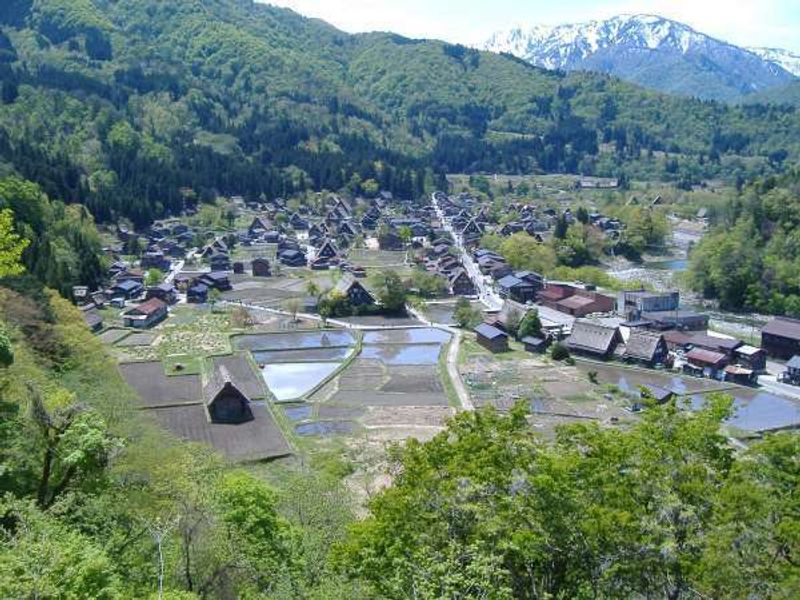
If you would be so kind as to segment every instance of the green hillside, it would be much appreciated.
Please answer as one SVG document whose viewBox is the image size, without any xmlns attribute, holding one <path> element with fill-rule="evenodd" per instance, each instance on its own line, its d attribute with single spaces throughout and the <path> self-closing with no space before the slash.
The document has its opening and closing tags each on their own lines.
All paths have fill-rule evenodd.
<svg viewBox="0 0 800 600">
<path fill-rule="evenodd" d="M 401 195 L 415 195 L 444 172 L 564 172 L 658 178 L 687 185 L 706 177 L 763 175 L 782 168 L 781 161 L 800 155 L 800 115 L 793 108 L 732 107 L 651 93 L 602 75 L 580 73 L 567 75 L 536 69 L 512 57 L 479 52 L 434 41 L 416 41 L 389 34 L 347 35 L 320 21 L 303 18 L 291 11 L 240 0 L 34 0 L 15 0 L 0 7 L 0 74 L 2 81 L 0 125 L 0 173 L 15 172 L 38 183 L 49 197 L 84 203 L 102 221 L 126 215 L 138 224 L 218 193 L 277 196 L 312 188 L 338 189 L 359 175 Z"/>
<path fill-rule="evenodd" d="M 758 94 L 748 97 L 748 103 L 754 102 L 757 103 L 769 103 L 781 105 L 788 105 L 800 107 L 800 81 L 796 81 L 788 85 L 763 91 Z"/>
</svg>

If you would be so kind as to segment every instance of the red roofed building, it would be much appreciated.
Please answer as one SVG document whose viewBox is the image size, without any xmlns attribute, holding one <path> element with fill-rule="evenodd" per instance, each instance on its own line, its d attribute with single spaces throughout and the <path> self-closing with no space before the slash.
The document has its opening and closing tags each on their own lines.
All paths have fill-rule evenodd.
<svg viewBox="0 0 800 600">
<path fill-rule="evenodd" d="M 125 326 L 138 329 L 146 329 L 154 326 L 166 318 L 168 314 L 168 305 L 163 301 L 155 297 L 123 313 L 123 321 Z"/>
</svg>

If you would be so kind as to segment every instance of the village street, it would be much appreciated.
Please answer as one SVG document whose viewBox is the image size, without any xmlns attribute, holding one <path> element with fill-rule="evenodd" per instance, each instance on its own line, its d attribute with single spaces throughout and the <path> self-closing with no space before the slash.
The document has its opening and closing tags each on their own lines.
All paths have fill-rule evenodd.
<svg viewBox="0 0 800 600">
<path fill-rule="evenodd" d="M 467 250 L 464 245 L 460 232 L 455 231 L 450 221 L 445 215 L 438 202 L 436 191 L 431 196 L 432 203 L 438 217 L 441 222 L 443 227 L 452 237 L 459 252 L 462 263 L 468 275 L 478 289 L 480 301 L 484 303 L 489 310 L 498 311 L 502 308 L 503 301 L 491 285 L 488 285 L 485 278 Z"/>
</svg>

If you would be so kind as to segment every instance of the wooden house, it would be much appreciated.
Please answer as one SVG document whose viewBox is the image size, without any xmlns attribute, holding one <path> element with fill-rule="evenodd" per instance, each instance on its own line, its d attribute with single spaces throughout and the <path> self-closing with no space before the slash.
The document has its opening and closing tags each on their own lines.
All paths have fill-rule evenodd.
<svg viewBox="0 0 800 600">
<path fill-rule="evenodd" d="M 354 307 L 369 306 L 376 304 L 376 299 L 372 294 L 361 282 L 356 280 L 352 275 L 346 274 L 339 280 L 334 288 L 334 291 L 348 298 L 350 305 Z"/>
<path fill-rule="evenodd" d="M 543 336 L 527 336 L 519 340 L 523 343 L 525 351 L 532 353 L 544 354 L 549 346 L 550 338 Z"/>
<path fill-rule="evenodd" d="M 278 256 L 281 263 L 287 266 L 294 267 L 306 266 L 306 257 L 304 253 L 296 249 L 288 249 L 280 252 Z"/>
<path fill-rule="evenodd" d="M 786 317 L 778 317 L 763 327 L 761 334 L 761 346 L 770 356 L 781 359 L 787 360 L 797 355 L 800 355 L 800 320 Z"/>
<path fill-rule="evenodd" d="M 165 302 L 157 298 L 152 298 L 143 303 L 124 312 L 122 316 L 125 327 L 129 327 L 139 329 L 146 329 L 152 327 L 165 319 L 168 315 L 168 307 Z"/>
<path fill-rule="evenodd" d="M 474 296 L 476 293 L 475 285 L 465 270 L 462 268 L 452 272 L 449 277 L 449 285 L 452 295 L 457 296 Z"/>
<path fill-rule="evenodd" d="M 197 283 L 187 288 L 187 302 L 191 304 L 203 304 L 207 302 L 208 298 L 209 287 L 202 283 Z"/>
<path fill-rule="evenodd" d="M 169 283 L 162 283 L 158 285 L 148 288 L 146 294 L 146 299 L 157 298 L 168 304 L 173 304 L 177 299 L 177 290 L 173 284 Z"/>
<path fill-rule="evenodd" d="M 508 340 L 509 336 L 501 330 L 493 326 L 483 322 L 474 329 L 477 343 L 488 350 L 494 353 L 507 351 L 509 349 L 508 344 Z"/>
<path fill-rule="evenodd" d="M 534 300 L 536 292 L 535 286 L 527 281 L 519 278 L 513 274 L 509 274 L 496 281 L 500 297 L 510 299 L 522 303 Z"/>
<path fill-rule="evenodd" d="M 251 265 L 251 272 L 254 277 L 271 277 L 271 266 L 269 260 L 263 257 L 259 257 L 252 260 Z"/>
<path fill-rule="evenodd" d="M 110 287 L 107 294 L 111 297 L 119 297 L 128 300 L 138 298 L 144 290 L 143 286 L 140 282 L 130 279 L 119 281 Z"/>
<path fill-rule="evenodd" d="M 624 360 L 641 364 L 650 367 L 654 367 L 665 362 L 668 356 L 669 351 L 664 337 L 659 333 L 637 329 L 633 329 L 630 334 L 622 356 Z"/>
<path fill-rule="evenodd" d="M 209 419 L 212 423 L 223 423 L 234 424 L 245 423 L 254 419 L 250 399 L 234 383 L 226 367 L 220 365 L 215 369 L 203 390 L 204 401 Z"/>
<path fill-rule="evenodd" d="M 684 371 L 691 374 L 700 375 L 707 375 L 715 378 L 728 364 L 728 358 L 726 354 L 701 348 L 695 348 L 686 354 L 686 358 L 687 362 L 684 366 Z"/>
<path fill-rule="evenodd" d="M 785 372 L 781 376 L 780 378 L 782 382 L 794 385 L 800 385 L 800 355 L 796 355 L 790 359 L 787 363 Z"/>
<path fill-rule="evenodd" d="M 578 320 L 573 325 L 572 332 L 565 342 L 570 351 L 576 353 L 602 359 L 609 359 L 614 353 L 617 347 L 623 340 L 618 328 L 610 327 L 590 321 Z"/>
</svg>

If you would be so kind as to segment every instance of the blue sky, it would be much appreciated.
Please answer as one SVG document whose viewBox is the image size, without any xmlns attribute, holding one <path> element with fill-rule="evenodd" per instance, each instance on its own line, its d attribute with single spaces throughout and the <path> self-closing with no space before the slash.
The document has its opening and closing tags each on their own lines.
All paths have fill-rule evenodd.
<svg viewBox="0 0 800 600">
<path fill-rule="evenodd" d="M 481 43 L 495 31 L 517 25 L 540 24 L 553 25 L 606 18 L 621 13 L 638 13 L 657 14 L 687 23 L 699 31 L 739 45 L 780 47 L 800 52 L 800 0 L 268 0 L 273 4 L 289 7 L 305 15 L 321 18 L 349 32 L 387 30 L 413 37 L 428 37 L 469 44 Z"/>
</svg>

